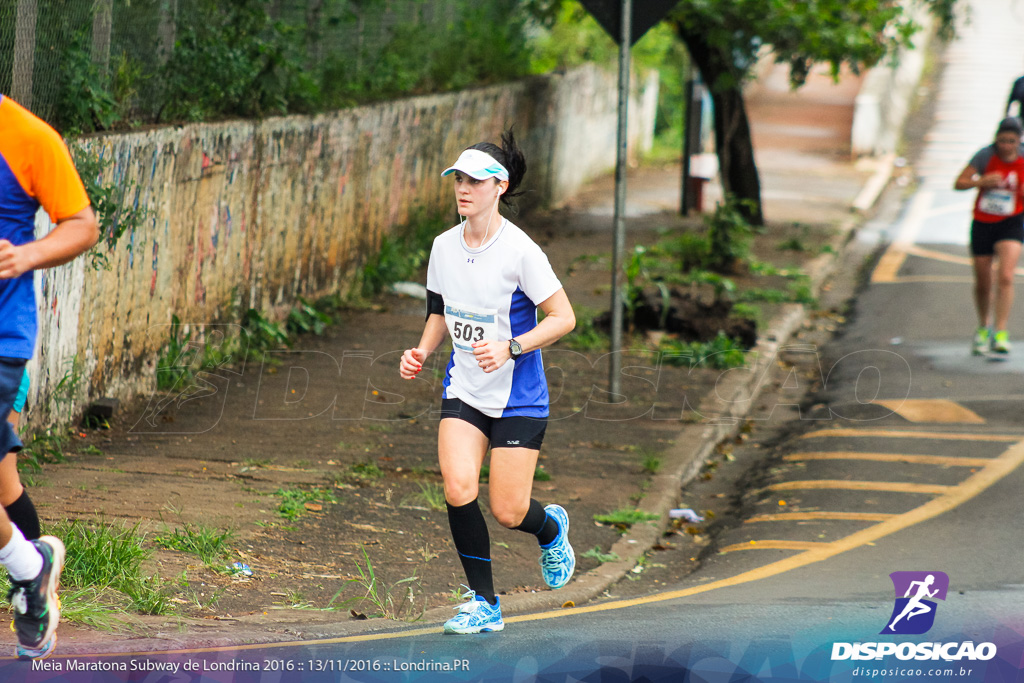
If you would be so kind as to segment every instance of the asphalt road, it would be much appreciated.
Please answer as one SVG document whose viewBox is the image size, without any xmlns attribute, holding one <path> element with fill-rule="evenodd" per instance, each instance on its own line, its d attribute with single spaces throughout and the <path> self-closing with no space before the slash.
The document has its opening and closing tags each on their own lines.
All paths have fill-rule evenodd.
<svg viewBox="0 0 1024 683">
<path fill-rule="evenodd" d="M 469 639 L 442 636 L 436 626 L 312 643 L 52 660 L 50 670 L 30 671 L 26 663 L 0 663 L 0 680 L 237 681 L 841 681 L 1020 681 L 1024 648 L 1024 577 L 1020 548 L 1024 475 L 1024 323 L 1014 314 L 1010 331 L 1019 346 L 1009 358 L 972 357 L 968 349 L 974 326 L 966 240 L 972 194 L 951 191 L 952 180 L 976 149 L 990 141 L 1010 84 L 1024 62 L 1015 2 L 978 2 L 970 25 L 944 55 L 946 63 L 936 93 L 935 119 L 915 166 L 920 182 L 913 192 L 889 191 L 876 219 L 864 229 L 846 261 L 848 276 L 867 253 L 878 253 L 841 334 L 823 346 L 790 347 L 788 362 L 811 387 L 816 372 L 822 388 L 801 406 L 769 414 L 789 421 L 786 438 L 772 450 L 774 460 L 746 493 L 750 514 L 716 538 L 717 551 L 685 578 L 639 597 L 599 602 L 579 608 L 509 618 L 504 633 Z M 906 586 L 890 579 L 893 572 L 917 572 L 910 578 L 934 577 L 947 590 L 932 597 L 929 612 L 902 621 L 913 633 L 884 633 Z M 899 653 L 861 660 L 834 657 L 848 643 L 955 643 L 944 650 L 948 659 L 901 659 Z M 94 666 L 107 670 L 92 677 L 78 672 Z"/>
</svg>

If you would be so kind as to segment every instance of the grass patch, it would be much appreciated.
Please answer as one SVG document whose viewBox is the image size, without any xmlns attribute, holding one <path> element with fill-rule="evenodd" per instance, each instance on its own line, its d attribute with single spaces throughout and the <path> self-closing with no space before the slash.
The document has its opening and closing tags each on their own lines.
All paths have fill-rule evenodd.
<svg viewBox="0 0 1024 683">
<path fill-rule="evenodd" d="M 81 520 L 72 520 L 56 524 L 52 533 L 63 541 L 67 551 L 61 583 L 67 588 L 62 599 L 66 607 L 64 613 L 67 619 L 72 620 L 77 613 L 86 624 L 95 621 L 91 615 L 97 611 L 95 605 L 106 601 L 106 590 L 110 589 L 122 595 L 113 599 L 113 609 L 130 609 L 141 614 L 166 614 L 172 611 L 168 593 L 157 576 L 143 576 L 142 564 L 151 557 L 152 551 L 144 546 L 145 536 L 139 532 L 139 524 L 129 527 L 123 524 L 119 526 L 101 523 L 88 523 Z M 78 595 L 83 603 L 76 605 L 73 598 Z"/>
<path fill-rule="evenodd" d="M 234 530 L 228 529 L 221 531 L 199 524 L 184 523 L 180 528 L 167 528 L 161 533 L 153 537 L 154 543 L 161 547 L 197 555 L 206 565 L 212 565 L 229 556 L 230 551 L 229 544 L 234 536 Z"/>
<path fill-rule="evenodd" d="M 653 521 L 659 519 L 658 515 L 641 511 L 636 509 L 626 508 L 622 508 L 605 514 L 596 514 L 592 517 L 597 523 L 610 525 L 627 527 L 637 523 L 648 521 Z"/>
<path fill-rule="evenodd" d="M 647 473 L 654 475 L 661 469 L 662 461 L 656 454 L 646 453 L 643 457 L 641 463 L 643 470 Z"/>
<path fill-rule="evenodd" d="M 359 462 L 352 465 L 337 479 L 360 486 L 370 486 L 376 481 L 385 477 L 385 473 L 380 467 L 373 463 L 369 462 Z"/>
<path fill-rule="evenodd" d="M 360 601 L 368 601 L 375 611 L 369 616 L 380 616 L 388 619 L 414 621 L 420 618 L 425 610 L 425 606 L 416 614 L 416 600 L 414 585 L 418 586 L 420 580 L 415 573 L 390 585 L 378 576 L 364 547 L 362 547 L 364 563 L 355 562 L 359 577 L 346 580 L 346 588 L 353 584 L 363 588 L 364 594 L 360 597 L 352 597 L 337 604 L 342 608 Z M 345 587 L 329 601 L 328 608 L 332 607 L 344 591 Z"/>
<path fill-rule="evenodd" d="M 410 495 L 409 499 L 423 502 L 430 509 L 436 511 L 446 511 L 446 501 L 443 486 L 440 484 L 432 482 L 417 482 L 421 492 Z"/>
<path fill-rule="evenodd" d="M 19 470 L 26 469 L 35 472 L 40 472 L 45 464 L 61 463 L 67 460 L 64 451 L 68 440 L 61 429 L 47 429 L 32 435 L 31 439 L 27 441 L 18 455 L 17 466 Z"/>
<path fill-rule="evenodd" d="M 295 519 L 308 511 L 308 506 L 319 505 L 323 503 L 338 503 L 337 498 L 330 490 L 319 488 L 315 488 L 311 490 L 292 489 L 288 490 L 278 489 L 274 494 L 280 497 L 281 501 L 277 509 L 279 516 L 289 519 Z"/>
<path fill-rule="evenodd" d="M 746 351 L 738 340 L 729 337 L 720 331 L 716 338 L 709 342 L 686 342 L 668 337 L 662 339 L 659 345 L 659 351 L 665 354 L 664 362 L 668 365 L 682 366 L 691 368 L 700 367 L 706 367 L 719 370 L 745 366 L 746 359 Z"/>
<path fill-rule="evenodd" d="M 575 310 L 576 320 L 576 325 L 573 331 L 563 337 L 560 342 L 572 350 L 583 352 L 604 350 L 610 348 L 610 336 L 596 328 L 593 321 L 596 315 L 594 311 L 581 309 Z"/>
<path fill-rule="evenodd" d="M 360 275 L 360 286 L 352 290 L 367 298 L 374 297 L 396 282 L 415 278 L 427 262 L 434 237 L 449 227 L 448 221 L 439 214 L 430 214 L 419 208 L 407 223 L 394 229 L 391 235 L 382 235 L 379 247 L 367 260 Z"/>
<path fill-rule="evenodd" d="M 613 561 L 617 561 L 621 559 L 615 552 L 606 553 L 602 553 L 599 546 L 595 546 L 595 547 L 581 554 L 581 557 L 594 559 L 603 564 L 604 563 Z"/>
</svg>

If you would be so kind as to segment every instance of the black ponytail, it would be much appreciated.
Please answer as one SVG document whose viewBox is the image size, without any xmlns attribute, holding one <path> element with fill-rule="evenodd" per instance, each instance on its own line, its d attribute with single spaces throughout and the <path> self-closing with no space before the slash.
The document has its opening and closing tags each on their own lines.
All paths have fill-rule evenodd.
<svg viewBox="0 0 1024 683">
<path fill-rule="evenodd" d="M 501 197 L 501 201 L 511 207 L 510 198 L 522 195 L 525 191 L 517 191 L 527 170 L 527 165 L 523 152 L 516 142 L 511 128 L 501 135 L 502 147 L 489 142 L 480 142 L 467 149 L 475 149 L 486 153 L 491 156 L 505 167 L 509 174 L 508 187 Z"/>
</svg>

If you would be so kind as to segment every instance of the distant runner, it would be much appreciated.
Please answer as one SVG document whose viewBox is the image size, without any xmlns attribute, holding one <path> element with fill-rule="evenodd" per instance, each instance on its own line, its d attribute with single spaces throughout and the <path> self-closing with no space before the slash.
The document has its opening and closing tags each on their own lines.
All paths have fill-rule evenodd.
<svg viewBox="0 0 1024 683">
<path fill-rule="evenodd" d="M 1007 326 L 1014 295 L 1014 274 L 1024 240 L 1024 183 L 1024 158 L 1021 154 L 1022 125 L 1019 119 L 1009 116 L 999 123 L 994 143 L 978 151 L 953 184 L 956 190 L 978 189 L 973 214 L 970 243 L 975 279 L 974 294 L 978 325 L 971 350 L 977 356 L 990 350 L 998 354 L 1008 354 L 1011 349 Z M 994 302 L 994 327 L 992 316 Z"/>
</svg>

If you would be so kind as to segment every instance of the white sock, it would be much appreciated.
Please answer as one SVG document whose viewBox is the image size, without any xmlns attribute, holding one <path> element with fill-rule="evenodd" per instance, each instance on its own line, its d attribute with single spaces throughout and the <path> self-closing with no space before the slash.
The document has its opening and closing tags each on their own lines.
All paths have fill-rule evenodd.
<svg viewBox="0 0 1024 683">
<path fill-rule="evenodd" d="M 33 544 L 26 540 L 20 529 L 12 523 L 12 537 L 8 543 L 0 549 L 0 562 L 8 571 L 12 579 L 16 581 L 23 581 L 35 578 L 40 574 L 43 564 L 43 558 Z"/>
</svg>

